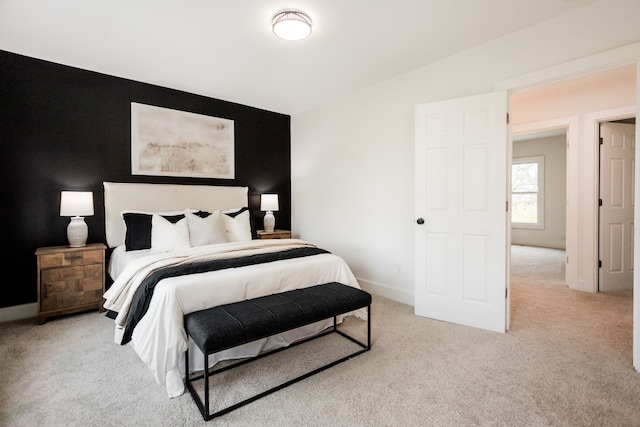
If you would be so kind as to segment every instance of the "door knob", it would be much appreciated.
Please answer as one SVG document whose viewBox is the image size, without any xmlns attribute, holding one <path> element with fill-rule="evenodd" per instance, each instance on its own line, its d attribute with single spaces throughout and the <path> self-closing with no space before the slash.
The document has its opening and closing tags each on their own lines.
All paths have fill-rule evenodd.
<svg viewBox="0 0 640 427">
<path fill-rule="evenodd" d="M 416 221 L 418 225 L 423 225 L 425 222 L 426 221 L 422 218 L 418 218 Z"/>
</svg>

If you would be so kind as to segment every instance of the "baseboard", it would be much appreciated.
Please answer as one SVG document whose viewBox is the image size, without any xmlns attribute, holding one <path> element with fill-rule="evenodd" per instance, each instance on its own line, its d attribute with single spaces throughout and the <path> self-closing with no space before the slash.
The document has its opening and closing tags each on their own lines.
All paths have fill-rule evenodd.
<svg viewBox="0 0 640 427">
<path fill-rule="evenodd" d="M 26 304 L 8 307 L 4 308 L 0 308 L 0 323 L 28 318 L 33 318 L 37 317 L 37 303 L 29 303 L 31 304 Z"/>
<path fill-rule="evenodd" d="M 414 295 L 413 293 L 400 290 L 381 284 L 358 278 L 358 281 L 363 290 L 373 294 L 412 306 L 414 306 Z"/>
</svg>

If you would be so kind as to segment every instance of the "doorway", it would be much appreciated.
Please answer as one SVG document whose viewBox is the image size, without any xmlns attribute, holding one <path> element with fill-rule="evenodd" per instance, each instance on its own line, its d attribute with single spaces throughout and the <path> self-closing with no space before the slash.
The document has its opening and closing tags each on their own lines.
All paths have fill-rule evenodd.
<svg viewBox="0 0 640 427">
<path fill-rule="evenodd" d="M 616 104 L 627 107 L 600 106 L 601 110 L 609 108 L 613 110 L 610 114 L 597 113 L 587 113 L 575 119 L 578 126 L 582 120 L 597 121 L 615 120 L 624 117 L 638 116 L 640 108 L 636 100 L 639 89 L 640 76 L 637 72 L 637 66 L 640 62 L 640 43 L 635 43 L 599 54 L 564 63 L 559 66 L 552 67 L 496 82 L 493 90 L 508 90 L 511 94 L 511 112 L 515 111 L 514 95 L 519 92 L 525 92 L 552 82 L 558 83 L 576 76 L 582 76 L 606 70 L 625 68 L 629 70 L 630 78 L 633 83 L 633 89 L 625 88 L 626 102 Z M 572 277 L 567 271 L 567 280 L 571 279 L 577 288 L 585 290 L 593 289 L 592 282 L 597 282 L 591 277 L 597 275 L 597 263 L 593 266 L 597 253 L 597 237 L 591 235 L 596 233 L 597 226 L 596 215 L 595 190 L 596 180 L 582 179 L 579 173 L 575 174 L 571 172 L 568 176 L 568 188 L 572 189 L 574 185 L 579 189 L 575 195 L 578 199 L 574 206 L 568 206 L 568 212 L 586 212 L 587 218 L 580 224 L 575 220 L 567 230 L 567 249 L 570 247 L 569 237 L 577 242 L 570 245 L 573 255 L 569 253 L 567 267 L 571 266 L 572 274 L 581 275 L 585 277 Z M 575 133 L 569 130 L 568 159 L 568 171 L 579 169 L 580 165 L 596 173 L 598 163 L 591 158 L 596 156 L 596 150 L 589 149 L 582 154 L 579 149 L 575 157 L 572 152 L 577 144 L 572 144 L 572 140 L 578 142 L 578 136 L 594 136 L 597 130 L 588 125 L 580 127 L 581 133 Z M 640 314 L 640 281 L 636 275 L 634 279 L 634 290 L 633 367 L 640 372 Z M 512 125 L 515 129 L 515 122 L 525 127 L 527 123 L 551 119 L 542 114 L 521 121 L 513 120 Z M 633 188 L 640 189 L 640 173 L 635 172 Z M 558 112 L 553 104 L 548 111 L 554 111 L 556 117 L 567 113 Z M 640 254 L 634 254 L 634 263 L 640 263 Z M 640 224 L 640 213 L 636 210 L 634 214 Z M 581 236 L 587 250 L 582 252 Z M 575 109 L 580 108 L 579 101 L 575 101 Z M 572 190 L 568 195 L 568 200 L 574 195 Z M 585 200 L 584 204 L 580 199 L 581 195 Z M 584 185 L 575 185 L 582 181 Z M 586 86 L 594 89 L 598 87 Z M 602 99 L 607 100 L 606 95 Z"/>
<path fill-rule="evenodd" d="M 565 284 L 566 236 L 566 157 L 567 128 L 561 127 L 546 130 L 513 135 L 512 139 L 511 246 L 511 276 L 528 276 L 541 275 L 558 283 Z"/>
<path fill-rule="evenodd" d="M 598 141 L 599 123 L 633 116 L 635 112 L 636 65 L 628 65 L 526 89 L 514 91 L 512 97 L 513 135 L 561 127 L 567 128 L 567 167 L 566 232 L 565 236 L 567 257 L 566 276 L 567 285 L 572 289 L 589 292 L 598 292 Z"/>
</svg>

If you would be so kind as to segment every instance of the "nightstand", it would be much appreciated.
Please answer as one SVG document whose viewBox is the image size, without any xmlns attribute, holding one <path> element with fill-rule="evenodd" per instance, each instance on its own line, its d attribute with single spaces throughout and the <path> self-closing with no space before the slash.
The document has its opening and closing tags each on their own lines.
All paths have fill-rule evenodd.
<svg viewBox="0 0 640 427">
<path fill-rule="evenodd" d="M 45 323 L 47 317 L 72 313 L 94 309 L 104 312 L 103 299 L 105 279 L 105 244 L 97 243 L 73 248 L 68 246 L 46 247 L 38 248 L 35 253 L 37 261 L 38 324 Z"/>
<path fill-rule="evenodd" d="M 264 230 L 257 230 L 257 234 L 259 239 L 284 239 L 291 238 L 291 231 L 287 230 L 277 230 L 277 229 L 271 232 L 268 232 Z"/>
</svg>

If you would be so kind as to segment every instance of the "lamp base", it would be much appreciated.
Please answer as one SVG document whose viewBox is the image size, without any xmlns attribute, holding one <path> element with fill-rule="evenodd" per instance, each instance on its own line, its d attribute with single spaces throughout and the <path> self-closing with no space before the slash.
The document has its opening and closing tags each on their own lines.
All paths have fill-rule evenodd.
<svg viewBox="0 0 640 427">
<path fill-rule="evenodd" d="M 74 216 L 76 217 L 71 217 L 71 220 L 67 228 L 67 236 L 69 243 L 69 247 L 81 247 L 86 246 L 86 243 L 88 235 L 88 227 L 84 220 L 84 217 Z"/>
<path fill-rule="evenodd" d="M 264 222 L 264 228 L 266 232 L 273 232 L 275 227 L 275 218 L 272 212 L 273 211 L 267 211 L 264 217 L 263 224 Z"/>
</svg>

